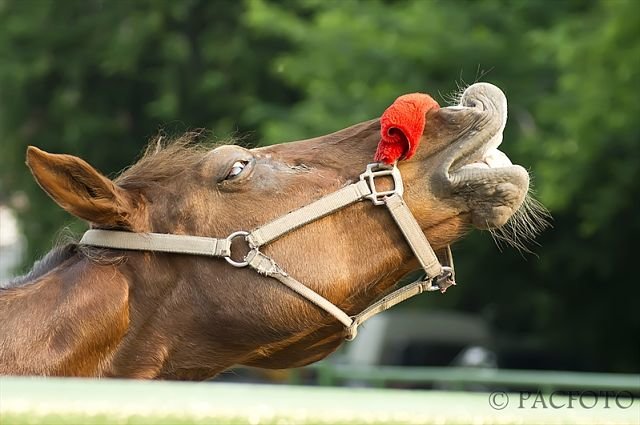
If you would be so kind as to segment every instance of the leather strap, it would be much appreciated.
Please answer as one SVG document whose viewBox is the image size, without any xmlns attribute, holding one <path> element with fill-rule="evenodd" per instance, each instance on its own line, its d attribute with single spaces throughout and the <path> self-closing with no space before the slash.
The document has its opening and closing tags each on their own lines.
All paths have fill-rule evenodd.
<svg viewBox="0 0 640 425">
<path fill-rule="evenodd" d="M 252 231 L 249 235 L 247 239 L 250 245 L 255 248 L 262 246 L 278 238 L 283 235 L 311 222 L 321 218 L 360 200 L 371 194 L 371 191 L 366 181 L 361 181 L 346 186 L 341 189 L 307 205 L 278 218 Z"/>
<path fill-rule="evenodd" d="M 353 340 L 357 335 L 358 326 L 372 317 L 410 298 L 426 291 L 432 291 L 431 281 L 418 280 L 392 292 L 379 300 L 355 316 L 351 325 L 346 328 L 346 339 Z"/>
<path fill-rule="evenodd" d="M 442 273 L 442 267 L 434 251 L 416 220 L 401 196 L 394 194 L 385 198 L 385 203 L 395 221 L 401 230 L 407 242 L 423 268 L 428 278 L 432 278 L 438 276 Z"/>
<path fill-rule="evenodd" d="M 252 268 L 261 274 L 278 280 L 292 290 L 313 303 L 335 317 L 348 329 L 352 324 L 352 319 L 346 313 L 322 296 L 290 276 L 269 257 L 256 250 L 252 250 L 248 255 L 246 260 Z"/>
<path fill-rule="evenodd" d="M 136 233 L 120 231 L 91 229 L 85 232 L 79 244 L 95 246 L 105 248 L 132 250 L 165 252 L 216 257 L 228 257 L 230 254 L 231 240 L 205 237 L 154 233 Z"/>
</svg>

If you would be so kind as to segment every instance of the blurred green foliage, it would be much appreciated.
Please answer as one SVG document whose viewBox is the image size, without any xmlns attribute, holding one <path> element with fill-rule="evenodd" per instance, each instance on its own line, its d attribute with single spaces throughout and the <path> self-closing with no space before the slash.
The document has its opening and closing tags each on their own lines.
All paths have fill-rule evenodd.
<svg viewBox="0 0 640 425">
<path fill-rule="evenodd" d="M 37 188 L 24 165 L 24 150 L 29 143 L 54 152 L 66 152 L 81 156 L 106 173 L 114 173 L 132 162 L 146 141 L 160 130 L 170 133 L 201 127 L 213 130 L 215 138 L 242 135 L 247 143 L 275 143 L 323 134 L 378 115 L 401 93 L 426 90 L 444 104 L 451 102 L 459 88 L 480 79 L 500 86 L 509 98 L 510 118 L 503 148 L 514 160 L 531 168 L 538 196 L 554 215 L 554 227 L 541 235 L 535 256 L 496 247 L 485 234 L 475 234 L 455 247 L 461 287 L 443 297 L 424 297 L 420 302 L 434 308 L 447 306 L 482 314 L 500 332 L 498 344 L 514 359 L 530 355 L 529 367 L 640 372 L 640 316 L 637 312 L 640 290 L 635 282 L 635 237 L 640 235 L 640 106 L 635 92 L 640 85 L 640 2 L 629 0 L 498 1 L 358 0 L 137 1 L 133 2 L 78 1 L 61 2 L 0 0 L 0 194 L 5 202 L 17 193 L 25 193 L 30 202 L 20 210 L 21 224 L 29 242 L 28 262 L 45 253 L 62 225 L 74 222 Z M 526 367 L 505 354 L 503 366 Z"/>
</svg>

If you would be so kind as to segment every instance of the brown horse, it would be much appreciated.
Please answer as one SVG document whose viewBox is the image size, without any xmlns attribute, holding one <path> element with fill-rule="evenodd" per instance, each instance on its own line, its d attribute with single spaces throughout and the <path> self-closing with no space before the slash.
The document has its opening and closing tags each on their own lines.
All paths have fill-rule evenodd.
<svg viewBox="0 0 640 425">
<path fill-rule="evenodd" d="M 0 292 L 0 374 L 206 379 L 236 364 L 275 368 L 303 366 L 326 357 L 344 341 L 344 328 L 336 319 L 276 281 L 247 269 L 235 269 L 220 259 L 177 254 L 93 248 L 72 244 L 54 249 L 25 276 L 8 283 Z M 372 159 L 380 138 L 380 121 L 376 119 L 315 139 L 249 150 L 232 144 L 211 149 L 190 144 L 186 137 L 163 147 L 152 145 L 141 159 L 112 182 L 76 156 L 49 154 L 30 146 L 26 161 L 40 186 L 66 211 L 89 222 L 93 228 L 143 232 L 224 237 L 237 230 L 250 230 L 353 182 Z M 486 83 L 468 87 L 457 106 L 428 111 L 427 126 L 415 157 L 399 165 L 405 184 L 404 199 L 435 250 L 442 249 L 460 237 L 473 225 L 484 229 L 536 227 L 535 215 L 526 206 L 529 178 L 524 168 L 510 163 L 498 148 L 506 120 L 506 99 L 500 90 Z M 418 264 L 387 211 L 362 201 L 291 232 L 264 248 L 285 270 L 349 314 L 360 312 Z"/>
</svg>

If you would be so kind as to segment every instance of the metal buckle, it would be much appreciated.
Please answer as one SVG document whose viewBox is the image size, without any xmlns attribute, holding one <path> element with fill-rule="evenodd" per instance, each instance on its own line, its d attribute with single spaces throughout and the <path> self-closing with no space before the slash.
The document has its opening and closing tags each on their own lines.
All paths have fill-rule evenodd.
<svg viewBox="0 0 640 425">
<path fill-rule="evenodd" d="M 249 232 L 245 231 L 236 231 L 228 236 L 226 239 L 229 241 L 229 252 L 231 252 L 231 246 L 235 238 L 242 236 L 244 240 L 248 242 L 247 239 Z M 249 262 L 246 259 L 246 257 L 240 262 L 233 260 L 230 255 L 223 258 L 231 265 L 240 268 L 248 266 Z"/>
<path fill-rule="evenodd" d="M 381 205 L 385 204 L 384 198 L 396 194 L 402 196 L 404 191 L 402 179 L 400 172 L 395 163 L 392 165 L 387 165 L 379 163 L 372 163 L 367 165 L 366 171 L 360 175 L 360 180 L 365 181 L 366 180 L 371 191 L 370 195 L 364 197 L 372 201 L 374 205 Z M 375 184 L 375 177 L 391 176 L 394 184 L 394 189 L 383 191 L 377 191 Z"/>
<path fill-rule="evenodd" d="M 440 291 L 441 293 L 445 293 L 449 286 L 456 286 L 455 277 L 455 272 L 453 268 L 448 266 L 442 266 L 442 273 L 429 281 L 429 286 L 427 286 L 426 291 L 432 292 L 435 291 Z"/>
</svg>

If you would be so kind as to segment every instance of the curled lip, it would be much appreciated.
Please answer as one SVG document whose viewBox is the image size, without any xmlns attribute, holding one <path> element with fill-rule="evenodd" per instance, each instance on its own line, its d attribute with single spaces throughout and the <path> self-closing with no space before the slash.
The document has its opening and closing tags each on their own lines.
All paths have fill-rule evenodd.
<svg viewBox="0 0 640 425">
<path fill-rule="evenodd" d="M 497 148 L 502 143 L 502 135 L 507 119 L 507 100 L 503 92 L 496 86 L 486 83 L 476 83 L 465 90 L 458 105 L 441 109 L 443 114 L 473 114 L 473 122 L 469 129 L 450 145 L 445 152 L 446 158 L 442 166 L 441 176 L 445 176 L 451 185 L 456 186 L 470 180 L 514 180 L 525 179 L 528 183 L 528 176 L 526 170 L 518 165 L 513 165 L 507 156 Z"/>
</svg>

